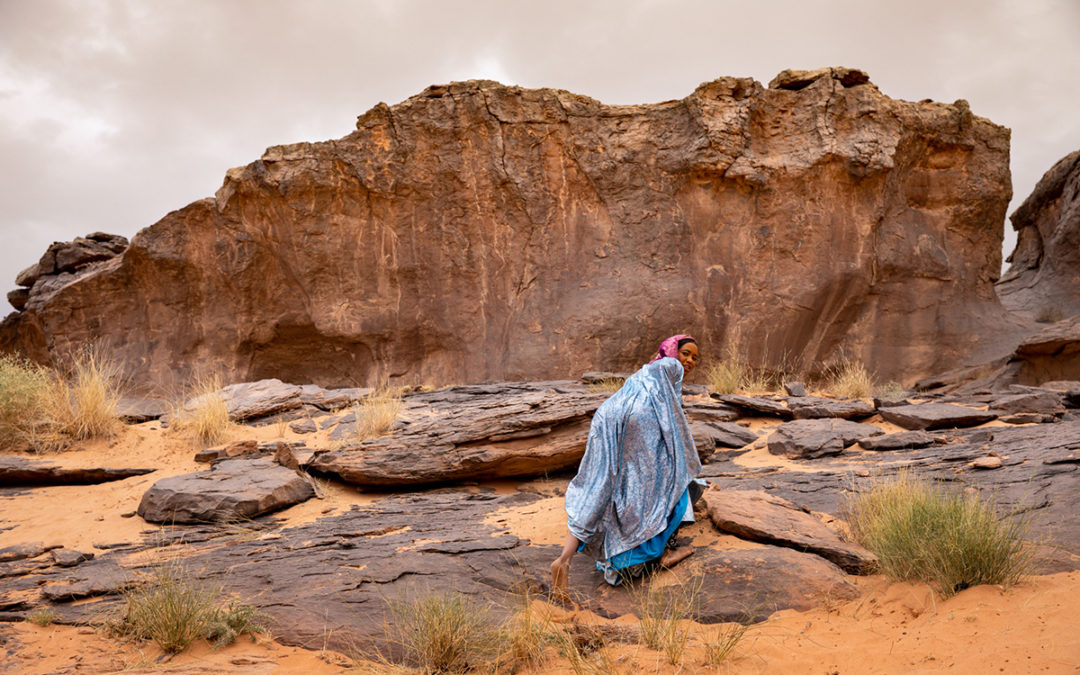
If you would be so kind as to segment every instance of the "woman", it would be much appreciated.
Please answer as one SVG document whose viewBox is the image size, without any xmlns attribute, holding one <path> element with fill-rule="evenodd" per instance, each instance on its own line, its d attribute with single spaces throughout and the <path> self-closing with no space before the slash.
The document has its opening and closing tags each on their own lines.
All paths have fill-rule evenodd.
<svg viewBox="0 0 1080 675">
<path fill-rule="evenodd" d="M 702 485 L 695 480 L 701 466 L 682 406 L 681 391 L 683 377 L 694 369 L 699 357 L 697 344 L 689 335 L 677 335 L 664 340 L 653 360 L 627 379 L 622 388 L 600 406 L 593 418 L 584 456 L 566 494 L 569 533 L 561 554 L 550 566 L 555 597 L 567 599 L 569 565 L 575 551 L 583 551 L 598 561 L 596 565 L 610 584 L 618 584 L 623 578 L 640 574 L 648 563 L 659 560 L 680 522 L 694 520 L 691 505 L 701 495 Z"/>
</svg>

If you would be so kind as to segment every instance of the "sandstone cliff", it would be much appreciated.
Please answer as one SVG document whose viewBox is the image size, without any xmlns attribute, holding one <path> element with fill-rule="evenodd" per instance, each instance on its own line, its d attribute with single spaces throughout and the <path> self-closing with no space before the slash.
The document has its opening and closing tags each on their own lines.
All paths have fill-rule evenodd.
<svg viewBox="0 0 1080 675">
<path fill-rule="evenodd" d="M 693 332 L 711 357 L 730 344 L 756 362 L 814 367 L 845 354 L 873 365 L 880 379 L 910 380 L 994 351 L 1013 328 L 996 295 L 1004 211 L 1010 197 L 1009 130 L 971 114 L 966 103 L 901 102 L 882 95 L 860 70 L 836 69 L 783 72 L 766 88 L 752 79 L 727 77 L 703 84 L 685 99 L 648 105 L 610 106 L 566 91 L 520 89 L 482 80 L 432 87 L 396 106 L 379 105 L 358 118 L 356 131 L 338 140 L 269 148 L 260 160 L 230 171 L 215 198 L 195 202 L 138 233 L 123 253 L 45 291 L 31 287 L 22 312 L 8 317 L 0 330 L 0 346 L 46 361 L 88 338 L 108 342 L 142 384 L 166 384 L 213 369 L 234 381 L 271 377 L 338 386 L 379 382 L 436 383 L 574 376 L 587 369 L 632 370 L 663 336 Z"/>
<path fill-rule="evenodd" d="M 1009 259 L 1011 266 L 997 287 L 1003 304 L 1009 309 L 1041 322 L 1049 323 L 1080 314 L 1080 151 L 1076 151 L 1059 160 L 1041 179 L 1032 193 L 1011 216 L 1012 225 L 1017 232 L 1017 244 Z"/>
</svg>

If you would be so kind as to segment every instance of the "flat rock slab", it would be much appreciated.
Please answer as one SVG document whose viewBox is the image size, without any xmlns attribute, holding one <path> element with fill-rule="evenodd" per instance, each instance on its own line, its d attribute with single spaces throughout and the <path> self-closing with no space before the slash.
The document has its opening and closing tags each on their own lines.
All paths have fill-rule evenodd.
<svg viewBox="0 0 1080 675">
<path fill-rule="evenodd" d="M 0 548 L 0 563 L 4 563 L 32 558 L 34 558 L 54 549 L 59 548 L 59 546 L 47 546 L 40 542 L 28 542 Z"/>
<path fill-rule="evenodd" d="M 708 400 L 695 400 L 684 401 L 684 411 L 689 421 L 719 422 L 730 422 L 739 418 L 740 414 L 737 409 L 719 402 Z"/>
<path fill-rule="evenodd" d="M 795 419 L 819 419 L 828 418 L 855 419 L 868 417 L 877 412 L 873 404 L 864 401 L 849 399 L 835 399 L 804 396 L 802 397 L 788 397 L 787 404 Z"/>
<path fill-rule="evenodd" d="M 310 471 L 331 474 L 356 485 L 382 487 L 439 483 L 453 481 L 542 475 L 575 467 L 583 454 L 593 413 L 611 393 L 591 391 L 588 386 L 575 382 L 540 382 L 532 383 L 501 383 L 461 386 L 405 397 L 396 432 L 388 436 L 316 455 L 309 466 Z M 344 418 L 334 430 L 334 434 L 349 423 Z"/>
<path fill-rule="evenodd" d="M 90 485 L 125 479 L 150 473 L 156 470 L 152 468 L 66 468 L 47 463 L 15 457 L 0 457 L 0 487 L 18 487 L 29 486 L 36 487 L 70 485 Z"/>
<path fill-rule="evenodd" d="M 997 415 L 991 412 L 977 410 L 948 403 L 927 403 L 884 408 L 878 410 L 883 419 L 909 430 L 928 430 L 976 426 L 996 419 Z"/>
<path fill-rule="evenodd" d="M 749 540 L 778 545 L 819 555 L 852 574 L 867 574 L 875 569 L 878 561 L 874 555 L 860 546 L 843 540 L 819 520 L 788 501 L 760 490 L 722 490 L 712 489 L 705 492 L 703 497 L 710 518 L 717 529 Z"/>
<path fill-rule="evenodd" d="M 1065 411 L 1062 394 L 1050 391 L 1028 391 L 1026 392 L 995 398 L 989 402 L 989 409 L 1000 414 L 1038 414 L 1056 416 L 1062 415 Z"/>
<path fill-rule="evenodd" d="M 366 398 L 375 392 L 373 388 L 350 388 L 324 389 L 315 384 L 301 385 L 300 399 L 302 405 L 311 405 L 325 411 L 337 410 Z"/>
<path fill-rule="evenodd" d="M 858 443 L 863 449 L 878 451 L 885 451 L 923 448 L 935 444 L 935 437 L 926 431 L 915 430 L 859 439 Z"/>
<path fill-rule="evenodd" d="M 302 405 L 302 390 L 300 386 L 285 383 L 277 379 L 267 379 L 254 382 L 230 385 L 216 391 L 215 394 L 220 395 L 226 404 L 230 418 L 237 420 L 249 420 L 264 417 L 297 408 Z M 197 397 L 185 403 L 184 410 L 191 411 L 198 407 L 203 397 Z"/>
<path fill-rule="evenodd" d="M 223 460 L 217 463 L 210 470 L 162 479 L 156 483 L 144 494 L 136 512 L 148 522 L 173 523 L 227 522 L 251 518 L 289 506 L 315 496 L 314 490 L 308 480 L 295 471 L 281 466 L 269 458 Z"/>
<path fill-rule="evenodd" d="M 751 397 L 733 394 L 713 395 L 714 397 L 725 403 L 735 407 L 763 414 L 781 417 L 783 419 L 792 419 L 793 415 L 791 410 L 781 402 L 771 399 L 759 397 Z"/>
<path fill-rule="evenodd" d="M 41 592 L 43 597 L 54 602 L 63 602 L 101 595 L 117 594 L 136 583 L 137 577 L 132 571 L 111 560 L 95 560 L 52 576 L 58 580 L 42 585 Z"/>
<path fill-rule="evenodd" d="M 710 452 L 716 448 L 742 448 L 758 439 L 757 433 L 739 425 L 727 422 L 708 422 L 693 420 L 689 423 L 699 454 L 703 453 L 703 443 Z"/>
<path fill-rule="evenodd" d="M 884 433 L 878 427 L 840 419 L 816 419 L 812 420 L 797 420 L 780 425 L 768 438 L 768 449 L 771 454 L 784 456 L 793 459 L 812 459 L 824 456 L 841 454 L 846 446 L 860 439 Z"/>
</svg>

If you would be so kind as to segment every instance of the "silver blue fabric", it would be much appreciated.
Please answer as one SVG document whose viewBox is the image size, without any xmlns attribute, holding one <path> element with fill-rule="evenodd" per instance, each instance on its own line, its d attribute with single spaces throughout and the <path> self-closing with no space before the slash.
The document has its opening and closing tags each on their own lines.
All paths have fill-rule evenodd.
<svg viewBox="0 0 1080 675">
<path fill-rule="evenodd" d="M 626 380 L 622 388 L 600 406 L 593 418 L 585 452 L 576 475 L 566 490 L 566 508 L 570 532 L 584 544 L 582 550 L 598 561 L 606 561 L 647 541 L 666 529 L 673 509 L 687 488 L 691 486 L 691 502 L 701 493 L 694 480 L 702 468 L 682 406 L 681 391 L 683 367 L 675 358 L 663 358 L 645 366 Z"/>
</svg>

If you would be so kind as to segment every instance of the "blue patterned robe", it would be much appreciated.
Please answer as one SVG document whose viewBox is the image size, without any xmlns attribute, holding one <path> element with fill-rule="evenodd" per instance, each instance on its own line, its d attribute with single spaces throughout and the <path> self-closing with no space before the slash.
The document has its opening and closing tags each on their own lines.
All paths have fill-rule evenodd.
<svg viewBox="0 0 1080 675">
<path fill-rule="evenodd" d="M 681 391 L 683 367 L 675 358 L 663 358 L 645 366 L 626 380 L 622 388 L 600 406 L 593 418 L 585 452 L 576 476 L 566 490 L 566 508 L 570 533 L 583 543 L 582 550 L 597 560 L 609 583 L 617 582 L 616 569 L 641 561 L 642 555 L 651 555 L 658 542 L 661 553 L 667 537 L 684 515 L 674 509 L 689 489 L 688 502 L 694 502 L 701 492 L 700 483 L 694 480 L 702 468 L 682 406 Z"/>
</svg>

